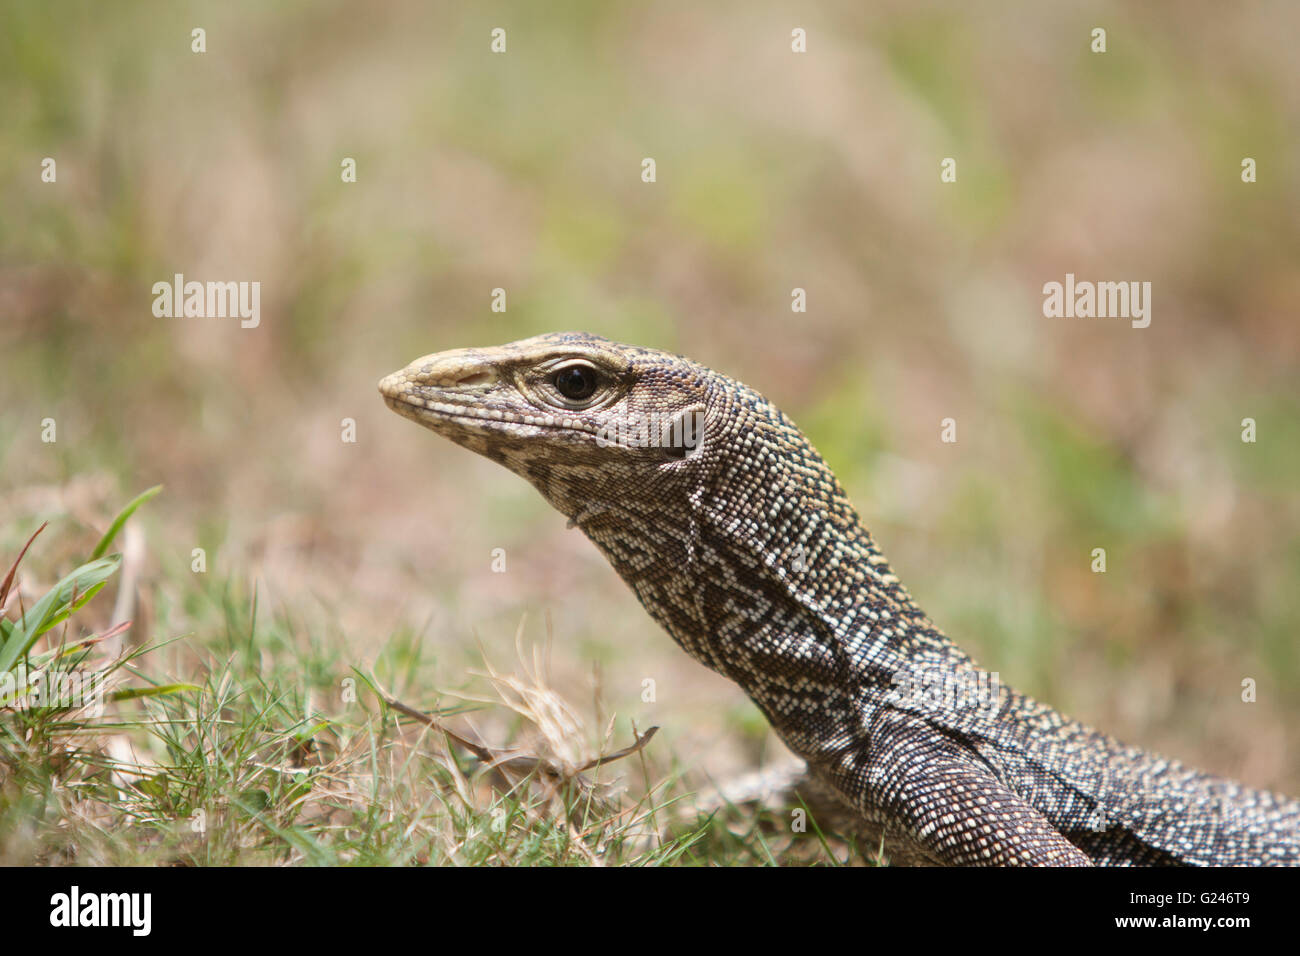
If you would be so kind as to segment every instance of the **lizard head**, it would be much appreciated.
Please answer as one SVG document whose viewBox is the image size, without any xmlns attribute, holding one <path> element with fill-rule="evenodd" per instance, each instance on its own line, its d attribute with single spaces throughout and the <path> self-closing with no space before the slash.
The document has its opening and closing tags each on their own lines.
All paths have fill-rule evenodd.
<svg viewBox="0 0 1300 956">
<path fill-rule="evenodd" d="M 810 605 L 852 621 L 867 591 L 894 608 L 911 601 L 888 569 L 834 477 L 797 427 L 759 393 L 713 370 L 671 353 L 619 344 L 585 333 L 552 333 L 496 347 L 452 350 L 423 356 L 378 384 L 390 409 L 518 473 L 593 541 L 650 612 L 688 652 L 710 667 L 745 683 L 739 637 Z"/>
<path fill-rule="evenodd" d="M 459 349 L 426 355 L 380 381 L 379 389 L 390 409 L 461 445 L 497 461 L 533 483 L 555 507 L 577 522 L 600 509 L 614 507 L 653 487 L 653 499 L 663 501 L 695 485 L 703 469 L 709 444 L 709 406 L 712 371 L 669 353 L 621 345 L 584 333 L 552 333 L 496 347 Z"/>
</svg>

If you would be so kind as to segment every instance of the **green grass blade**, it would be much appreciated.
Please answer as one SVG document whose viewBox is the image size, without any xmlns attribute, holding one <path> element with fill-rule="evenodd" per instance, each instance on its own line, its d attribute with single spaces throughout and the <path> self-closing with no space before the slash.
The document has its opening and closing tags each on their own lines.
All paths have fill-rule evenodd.
<svg viewBox="0 0 1300 956">
<path fill-rule="evenodd" d="M 172 695 L 189 691 L 197 691 L 201 689 L 196 685 L 185 683 L 173 683 L 165 685 L 132 688 L 115 691 L 108 695 L 108 699 L 113 702 L 149 697 Z"/>
<path fill-rule="evenodd" d="M 59 610 L 42 625 L 39 633 L 44 633 L 57 626 L 79 610 L 86 604 L 104 587 L 106 582 L 101 582 L 87 589 L 84 593 L 78 593 L 73 602 Z"/>
<path fill-rule="evenodd" d="M 68 605 L 82 594 L 100 585 L 119 569 L 121 561 L 120 554 L 88 562 L 67 575 L 38 601 L 18 622 L 0 650 L 0 674 L 9 671 L 51 625 L 49 621 L 65 610 Z"/>
<path fill-rule="evenodd" d="M 163 485 L 157 485 L 143 492 L 125 506 L 115 519 L 97 545 L 91 555 L 92 560 L 102 557 L 106 552 L 125 523 L 139 507 L 159 493 L 162 489 Z"/>
</svg>

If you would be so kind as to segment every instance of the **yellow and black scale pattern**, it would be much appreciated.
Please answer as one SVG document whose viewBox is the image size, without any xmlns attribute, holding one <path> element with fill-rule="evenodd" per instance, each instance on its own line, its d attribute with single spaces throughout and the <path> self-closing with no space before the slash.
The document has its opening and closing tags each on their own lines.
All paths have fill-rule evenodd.
<svg viewBox="0 0 1300 956">
<path fill-rule="evenodd" d="M 494 348 L 454 350 L 422 357 L 379 383 L 391 409 L 519 473 L 596 544 L 655 620 L 694 658 L 742 686 L 818 782 L 843 801 L 896 862 L 1005 865 L 1300 864 L 1300 802 L 1200 772 L 1117 741 L 997 684 L 931 623 L 890 569 L 833 474 L 795 424 L 753 389 L 678 355 L 614 343 L 585 333 L 553 333 Z"/>
</svg>

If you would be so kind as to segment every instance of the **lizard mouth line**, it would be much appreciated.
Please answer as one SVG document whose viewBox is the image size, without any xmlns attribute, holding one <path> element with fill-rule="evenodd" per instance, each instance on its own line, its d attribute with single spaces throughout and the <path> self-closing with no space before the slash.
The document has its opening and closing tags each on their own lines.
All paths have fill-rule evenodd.
<svg viewBox="0 0 1300 956">
<path fill-rule="evenodd" d="M 447 420 L 472 424 L 493 424 L 530 426 L 561 431 L 594 433 L 592 429 L 579 426 L 535 420 L 529 420 L 521 416 L 510 416 L 497 413 L 477 414 L 447 410 L 446 404 L 440 404 L 437 408 L 408 401 L 401 397 L 383 395 L 384 399 L 390 408 L 402 415 L 423 421 Z"/>
<path fill-rule="evenodd" d="M 522 425 L 558 431 L 587 434 L 600 437 L 595 428 L 534 420 L 528 421 L 518 416 L 510 417 L 489 414 L 485 415 L 448 411 L 445 407 L 433 408 L 407 401 L 400 397 L 384 395 L 384 400 L 391 409 L 404 416 L 419 422 L 450 421 L 468 424 Z M 613 446 L 634 450 L 647 446 L 633 445 L 607 439 L 604 443 L 606 447 Z"/>
</svg>

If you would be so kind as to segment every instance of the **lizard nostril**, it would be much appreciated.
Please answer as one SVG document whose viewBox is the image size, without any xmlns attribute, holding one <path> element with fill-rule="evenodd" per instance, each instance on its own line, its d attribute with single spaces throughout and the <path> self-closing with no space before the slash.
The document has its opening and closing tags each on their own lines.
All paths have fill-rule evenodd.
<svg viewBox="0 0 1300 956">
<path fill-rule="evenodd" d="M 473 386 L 489 384 L 495 380 L 495 376 L 491 372 L 481 371 L 466 376 L 457 380 L 456 384 L 459 386 Z"/>
</svg>

